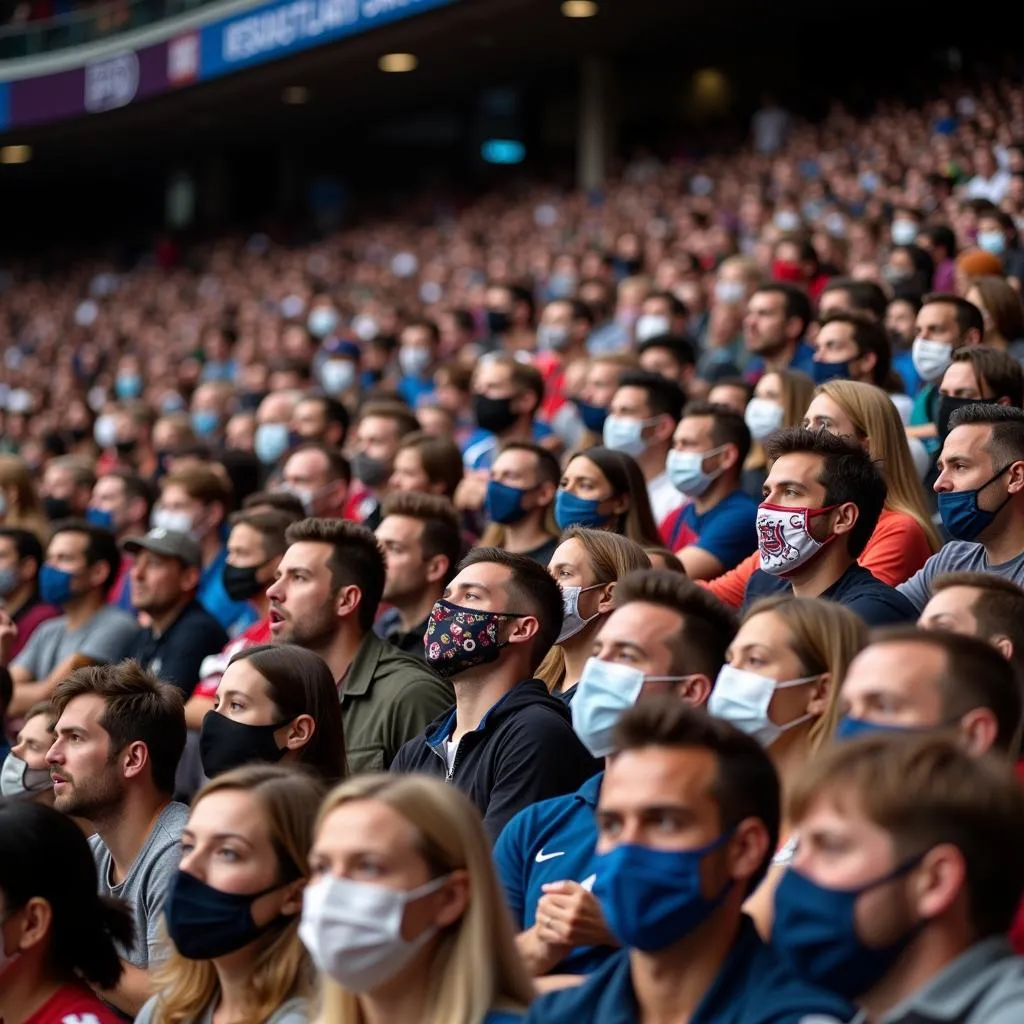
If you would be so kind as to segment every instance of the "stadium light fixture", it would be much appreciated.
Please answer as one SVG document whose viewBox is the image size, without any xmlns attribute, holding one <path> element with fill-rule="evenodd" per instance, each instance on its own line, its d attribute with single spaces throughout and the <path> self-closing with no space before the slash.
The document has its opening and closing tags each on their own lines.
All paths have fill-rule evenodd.
<svg viewBox="0 0 1024 1024">
<path fill-rule="evenodd" d="M 0 148 L 0 163 L 7 165 L 11 165 L 24 164 L 30 161 L 32 156 L 32 150 L 31 146 L 23 144 L 10 145 Z"/>
<path fill-rule="evenodd" d="M 418 58 L 412 53 L 389 53 L 381 56 L 378 62 L 378 66 L 381 71 L 387 73 L 404 73 L 414 71 L 418 65 Z"/>
<path fill-rule="evenodd" d="M 309 98 L 309 89 L 303 86 L 289 86 L 283 92 L 282 99 L 285 104 L 292 105 L 302 105 L 308 102 Z"/>
<path fill-rule="evenodd" d="M 568 18 L 589 18 L 595 16 L 598 12 L 598 4 L 593 0 L 564 0 L 561 6 L 562 15 Z"/>
</svg>

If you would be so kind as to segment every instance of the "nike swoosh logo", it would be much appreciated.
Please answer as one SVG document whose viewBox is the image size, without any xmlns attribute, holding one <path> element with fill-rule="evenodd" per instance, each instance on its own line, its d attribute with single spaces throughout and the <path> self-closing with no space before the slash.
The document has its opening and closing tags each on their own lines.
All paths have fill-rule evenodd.
<svg viewBox="0 0 1024 1024">
<path fill-rule="evenodd" d="M 548 860 L 562 856 L 564 856 L 564 851 L 545 854 L 542 849 L 536 856 L 536 863 L 542 863 Z"/>
</svg>

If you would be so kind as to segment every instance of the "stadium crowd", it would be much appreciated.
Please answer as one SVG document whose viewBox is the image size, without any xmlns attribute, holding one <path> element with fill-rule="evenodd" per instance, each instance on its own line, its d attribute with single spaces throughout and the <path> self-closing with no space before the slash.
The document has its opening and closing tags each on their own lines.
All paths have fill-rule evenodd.
<svg viewBox="0 0 1024 1024">
<path fill-rule="evenodd" d="M 0 1021 L 4 1024 L 342 1024 L 577 1022 L 668 1024 L 1017 1024 L 1024 1016 L 1024 796 L 1019 775 L 1024 634 L 1024 88 L 1004 81 L 971 91 L 959 87 L 917 110 L 888 105 L 862 123 L 837 107 L 818 125 L 766 106 L 744 151 L 692 162 L 638 155 L 600 195 L 536 186 L 444 208 L 426 198 L 398 219 L 353 227 L 298 248 L 261 234 L 157 253 L 128 269 L 98 259 L 46 277 L 16 265 L 0 281 L 0 706 L 8 748 L 0 773 Z"/>
</svg>

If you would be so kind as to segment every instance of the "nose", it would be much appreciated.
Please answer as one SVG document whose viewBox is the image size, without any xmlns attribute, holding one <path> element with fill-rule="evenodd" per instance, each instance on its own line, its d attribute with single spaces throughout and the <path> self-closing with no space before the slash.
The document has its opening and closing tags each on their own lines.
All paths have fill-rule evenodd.
<svg viewBox="0 0 1024 1024">
<path fill-rule="evenodd" d="M 60 741 L 56 739 L 47 752 L 46 757 L 46 763 L 49 765 L 58 765 L 63 763 L 63 756 L 59 746 Z"/>
<path fill-rule="evenodd" d="M 282 581 L 279 579 L 270 584 L 266 590 L 266 596 L 272 600 L 279 600 L 281 593 L 281 587 Z"/>
</svg>

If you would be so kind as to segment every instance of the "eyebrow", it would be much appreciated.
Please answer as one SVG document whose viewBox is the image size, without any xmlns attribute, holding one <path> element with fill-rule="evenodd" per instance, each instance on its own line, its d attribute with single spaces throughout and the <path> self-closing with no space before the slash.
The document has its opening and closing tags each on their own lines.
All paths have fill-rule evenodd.
<svg viewBox="0 0 1024 1024">
<path fill-rule="evenodd" d="M 231 832 L 218 832 L 209 837 L 212 840 L 216 841 L 228 839 L 236 840 L 241 842 L 253 849 L 253 843 L 243 835 Z M 194 839 L 195 835 L 190 829 L 186 828 L 182 830 L 182 839 L 186 836 Z"/>
<path fill-rule="evenodd" d="M 629 649 L 643 655 L 647 652 L 639 645 L 631 641 L 625 640 L 611 640 L 611 647 L 618 650 Z"/>
<path fill-rule="evenodd" d="M 63 736 L 70 735 L 87 735 L 86 731 L 83 727 L 75 726 L 58 726 L 55 731 L 57 735 Z"/>
<path fill-rule="evenodd" d="M 465 582 L 453 588 L 448 589 L 461 590 L 467 590 L 472 589 L 481 591 L 489 594 L 491 591 L 486 585 L 476 582 Z"/>
</svg>

